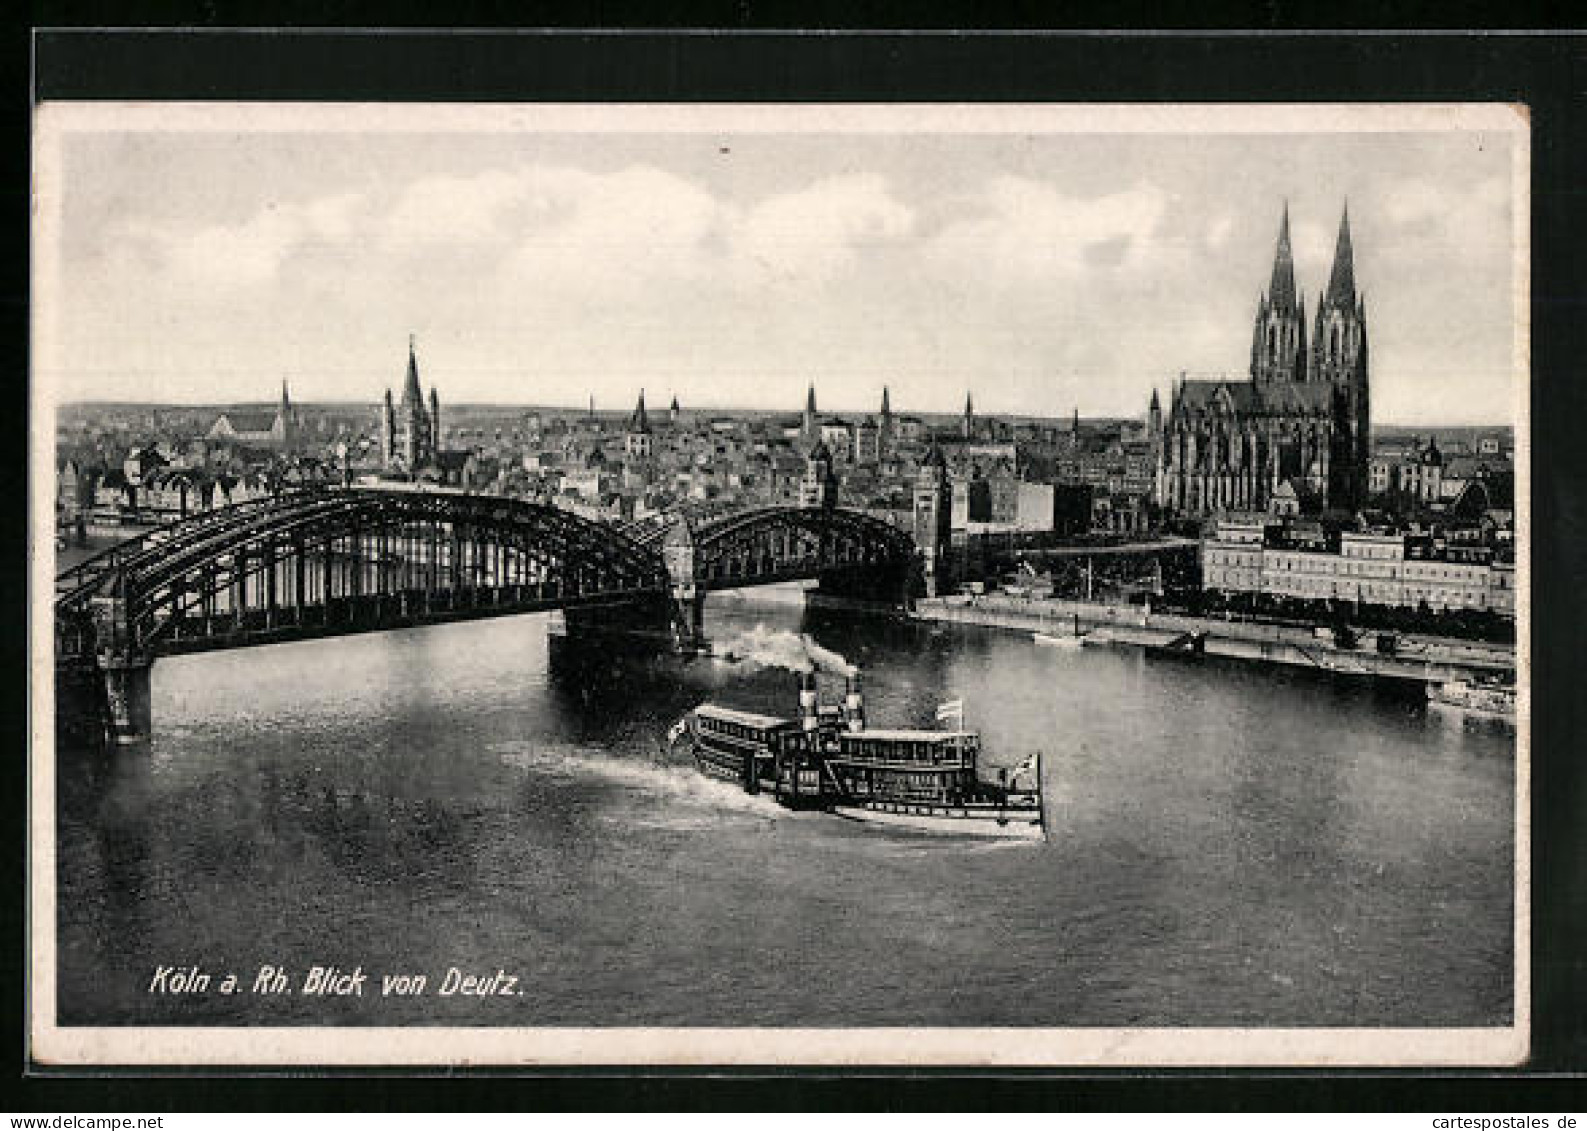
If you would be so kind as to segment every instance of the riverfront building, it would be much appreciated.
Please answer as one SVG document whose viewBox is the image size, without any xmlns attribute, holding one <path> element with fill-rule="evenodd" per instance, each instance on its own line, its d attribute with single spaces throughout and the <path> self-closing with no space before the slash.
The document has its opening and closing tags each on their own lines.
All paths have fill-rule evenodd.
<svg viewBox="0 0 1587 1131">
<path fill-rule="evenodd" d="M 1219 519 L 1202 545 L 1203 586 L 1226 593 L 1250 593 L 1315 601 L 1330 600 L 1362 604 L 1416 608 L 1425 605 L 1435 611 L 1475 610 L 1515 616 L 1515 563 L 1508 548 L 1454 541 L 1420 533 L 1343 530 L 1334 533 L 1313 521 L 1281 521 L 1265 515 L 1233 515 Z"/>
</svg>

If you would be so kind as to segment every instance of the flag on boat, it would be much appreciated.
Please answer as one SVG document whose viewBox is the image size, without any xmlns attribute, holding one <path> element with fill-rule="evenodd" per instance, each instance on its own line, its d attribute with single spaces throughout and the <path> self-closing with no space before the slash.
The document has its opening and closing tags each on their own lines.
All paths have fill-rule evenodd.
<svg viewBox="0 0 1587 1131">
<path fill-rule="evenodd" d="M 955 719 L 962 722 L 963 716 L 963 702 L 961 698 L 939 705 L 936 710 L 936 718 L 940 721 Z"/>
<path fill-rule="evenodd" d="M 667 736 L 669 745 L 677 742 L 680 737 L 688 730 L 688 716 L 686 715 L 677 720 L 669 730 Z"/>
<path fill-rule="evenodd" d="M 1037 765 L 1039 754 L 1033 753 L 1009 771 L 1009 778 L 1011 781 L 1017 778 L 1020 774 L 1035 770 Z"/>
</svg>

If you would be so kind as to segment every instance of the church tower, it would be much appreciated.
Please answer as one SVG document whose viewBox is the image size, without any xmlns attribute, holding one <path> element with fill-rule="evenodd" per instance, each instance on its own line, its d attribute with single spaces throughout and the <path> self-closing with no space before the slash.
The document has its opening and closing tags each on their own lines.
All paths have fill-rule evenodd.
<svg viewBox="0 0 1587 1131">
<path fill-rule="evenodd" d="M 293 409 L 290 400 L 287 382 L 284 378 L 274 429 L 279 444 L 284 451 L 292 451 L 296 443 L 296 423 Z"/>
<path fill-rule="evenodd" d="M 808 388 L 806 405 L 803 414 L 801 428 L 802 436 L 806 443 L 812 442 L 819 436 L 815 389 L 812 382 Z"/>
<path fill-rule="evenodd" d="M 653 453 L 653 435 L 648 417 L 643 389 L 641 388 L 637 404 L 624 437 L 625 454 L 634 459 L 642 461 L 650 459 Z"/>
<path fill-rule="evenodd" d="M 1287 202 L 1284 209 L 1272 273 L 1267 291 L 1259 299 L 1253 335 L 1251 359 L 1251 377 L 1259 385 L 1306 381 L 1306 337 L 1304 304 L 1295 285 Z"/>
<path fill-rule="evenodd" d="M 962 435 L 965 440 L 970 440 L 974 438 L 974 415 L 971 394 L 967 392 L 962 419 Z"/>
<path fill-rule="evenodd" d="M 441 451 L 441 419 L 438 392 L 433 384 L 429 394 L 429 414 L 430 436 L 429 447 L 432 455 Z"/>
<path fill-rule="evenodd" d="M 382 467 L 389 470 L 395 450 L 395 435 L 396 431 L 395 412 L 391 391 L 388 387 L 385 391 L 381 414 L 380 429 L 381 434 L 380 445 Z"/>
<path fill-rule="evenodd" d="M 939 447 L 933 443 L 919 470 L 914 495 L 913 537 L 923 559 L 925 595 L 932 598 L 949 589 L 949 554 L 951 550 L 952 510 L 952 490 L 944 457 Z"/>
<path fill-rule="evenodd" d="M 838 493 L 838 481 L 834 470 L 832 453 L 824 441 L 818 441 L 807 458 L 805 474 L 800 487 L 800 505 L 807 508 L 818 507 L 829 510 L 836 506 Z"/>
<path fill-rule="evenodd" d="M 1370 451 L 1370 409 L 1368 389 L 1368 345 L 1364 301 L 1356 291 L 1347 204 L 1342 215 L 1329 282 L 1317 309 L 1311 361 L 1312 380 L 1330 384 L 1341 398 L 1342 427 L 1337 437 L 1339 447 L 1332 464 L 1337 478 L 1329 493 L 1349 505 L 1358 505 L 1364 500 Z"/>
<path fill-rule="evenodd" d="M 884 385 L 881 401 L 879 416 L 879 428 L 878 437 L 879 451 L 884 454 L 888 451 L 893 438 L 894 421 L 890 404 L 889 388 Z"/>
<path fill-rule="evenodd" d="M 410 348 L 403 392 L 397 409 L 393 447 L 395 456 L 400 457 L 403 468 L 411 477 L 431 461 L 434 453 L 432 428 L 419 383 L 414 335 L 410 335 Z"/>
</svg>

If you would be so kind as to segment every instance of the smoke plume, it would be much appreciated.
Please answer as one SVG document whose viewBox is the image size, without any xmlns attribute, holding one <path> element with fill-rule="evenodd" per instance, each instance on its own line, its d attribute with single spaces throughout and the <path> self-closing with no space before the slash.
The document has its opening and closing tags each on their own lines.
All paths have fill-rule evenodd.
<svg viewBox="0 0 1587 1131">
<path fill-rule="evenodd" d="M 755 668 L 779 668 L 799 673 L 821 670 L 847 677 L 857 675 L 859 670 L 841 655 L 815 642 L 810 636 L 785 630 L 771 630 L 758 623 L 753 629 L 713 641 L 712 651 L 714 655 L 731 658 Z"/>
</svg>

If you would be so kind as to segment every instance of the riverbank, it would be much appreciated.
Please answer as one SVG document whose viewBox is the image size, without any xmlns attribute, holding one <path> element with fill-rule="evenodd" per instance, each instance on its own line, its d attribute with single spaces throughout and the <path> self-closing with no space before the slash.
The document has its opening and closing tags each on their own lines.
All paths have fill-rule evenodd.
<svg viewBox="0 0 1587 1131">
<path fill-rule="evenodd" d="M 966 624 L 1058 636 L 1082 636 L 1087 645 L 1125 645 L 1302 667 L 1338 673 L 1427 682 L 1473 677 L 1514 675 L 1516 664 L 1514 650 L 1484 643 L 1425 636 L 1397 636 L 1397 651 L 1391 655 L 1378 651 L 1376 634 L 1363 634 L 1356 648 L 1341 648 L 1304 627 L 1150 612 L 1148 607 L 1055 599 L 1029 599 L 990 595 L 923 599 L 917 602 L 914 617 L 929 621 Z"/>
</svg>

